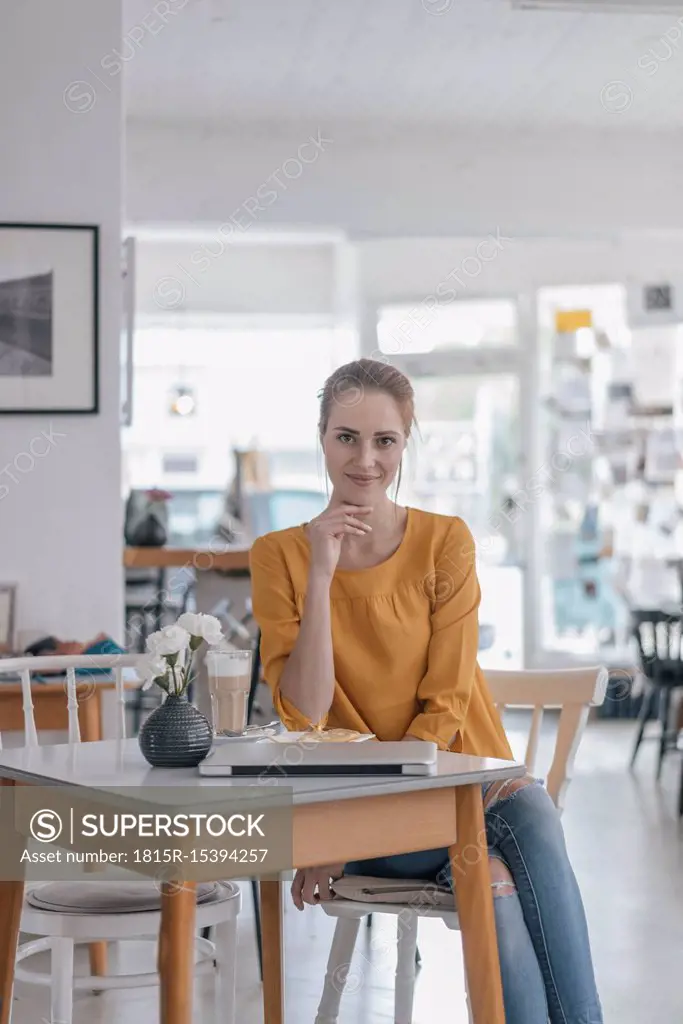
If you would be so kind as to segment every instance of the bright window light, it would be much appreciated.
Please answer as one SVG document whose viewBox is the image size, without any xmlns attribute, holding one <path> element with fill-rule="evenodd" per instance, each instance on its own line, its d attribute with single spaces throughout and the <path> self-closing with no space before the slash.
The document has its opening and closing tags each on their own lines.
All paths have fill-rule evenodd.
<svg viewBox="0 0 683 1024">
<path fill-rule="evenodd" d="M 508 346 L 516 343 L 516 305 L 506 300 L 444 302 L 439 304 L 425 300 L 411 305 L 404 304 L 387 306 L 380 308 L 377 328 L 380 351 L 388 355 L 416 354 L 439 350 L 477 348 L 487 346 Z"/>
</svg>

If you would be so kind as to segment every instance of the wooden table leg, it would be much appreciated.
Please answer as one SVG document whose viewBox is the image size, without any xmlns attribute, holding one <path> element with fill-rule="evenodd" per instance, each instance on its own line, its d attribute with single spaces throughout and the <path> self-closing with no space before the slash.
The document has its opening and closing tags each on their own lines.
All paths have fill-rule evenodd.
<svg viewBox="0 0 683 1024">
<path fill-rule="evenodd" d="M 11 1011 L 14 974 L 17 948 L 24 894 L 24 877 L 17 880 L 0 881 L 0 1024 L 9 1024 Z M 25 839 L 17 833 L 10 832 L 2 837 L 4 857 L 16 859 L 17 864 L 25 846 Z M 14 787 L 14 780 L 0 779 L 0 798 L 2 800 L 4 788 L 11 801 L 13 797 L 5 788 Z M 3 820 L 8 820 L 3 811 Z"/>
<path fill-rule="evenodd" d="M 158 951 L 158 968 L 160 976 L 160 1024 L 193 1024 L 192 1006 L 195 939 L 196 896 L 196 882 L 187 881 L 183 883 L 164 883 L 162 888 L 161 909 L 161 922 Z"/>
<path fill-rule="evenodd" d="M 97 683 L 92 683 L 91 687 L 84 690 L 79 701 L 78 714 L 82 742 L 90 742 L 102 740 L 102 715 L 101 690 Z M 108 949 L 106 941 L 94 941 L 89 944 L 89 953 L 90 973 L 94 976 L 106 976 L 108 971 Z M 86 871 L 92 869 L 101 870 L 101 865 L 86 865 Z"/>
<path fill-rule="evenodd" d="M 263 947 L 263 982 L 264 1024 L 284 1024 L 283 918 L 282 889 L 280 881 L 268 881 L 262 880 L 260 884 L 262 937 Z"/>
<path fill-rule="evenodd" d="M 0 1024 L 9 1024 L 15 962 L 24 892 L 24 881 L 0 881 L 0 920 L 2 924 L 0 931 Z"/>
<path fill-rule="evenodd" d="M 456 787 L 455 793 L 458 835 L 457 843 L 449 850 L 462 936 L 464 957 L 473 1021 L 477 1024 L 505 1024 L 505 1016 L 490 878 L 481 785 Z"/>
</svg>

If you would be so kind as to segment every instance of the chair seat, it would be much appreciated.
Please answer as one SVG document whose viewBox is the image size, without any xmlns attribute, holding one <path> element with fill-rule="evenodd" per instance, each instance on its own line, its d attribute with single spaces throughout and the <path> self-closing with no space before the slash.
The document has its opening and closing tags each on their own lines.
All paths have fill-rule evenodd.
<svg viewBox="0 0 683 1024">
<path fill-rule="evenodd" d="M 674 687 L 683 687 L 683 662 L 679 659 L 659 659 L 652 665 L 650 678 L 652 682 L 659 686 Z"/>
<path fill-rule="evenodd" d="M 27 905 L 41 911 L 61 914 L 88 915 L 158 912 L 161 908 L 161 896 L 157 882 L 146 881 L 106 882 L 49 882 L 32 889 L 26 896 Z M 232 883 L 209 882 L 196 884 L 197 905 L 224 901 L 234 897 L 239 889 Z"/>
<path fill-rule="evenodd" d="M 357 919 L 377 913 L 400 916 L 406 911 L 411 911 L 418 917 L 439 918 L 451 930 L 459 930 L 460 926 L 454 892 L 449 888 L 428 880 L 398 879 L 349 875 L 335 880 L 330 887 L 335 895 L 334 899 L 322 901 L 320 905 L 328 916 L 340 919 Z"/>
<path fill-rule="evenodd" d="M 430 908 L 442 908 L 446 911 L 455 911 L 454 892 L 449 887 L 438 885 L 435 881 L 410 879 L 398 879 L 348 875 L 337 879 L 330 885 L 337 898 L 331 905 L 326 902 L 322 906 L 333 906 L 338 902 L 341 906 L 345 900 L 363 904 L 411 907 L 417 911 Z"/>
</svg>

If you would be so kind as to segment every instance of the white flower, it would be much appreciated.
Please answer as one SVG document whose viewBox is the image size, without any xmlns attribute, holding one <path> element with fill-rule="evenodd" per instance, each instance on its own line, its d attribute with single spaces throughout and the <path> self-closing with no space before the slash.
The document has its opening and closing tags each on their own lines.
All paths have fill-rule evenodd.
<svg viewBox="0 0 683 1024">
<path fill-rule="evenodd" d="M 220 621 L 214 616 L 206 614 L 186 612 L 179 617 L 177 625 L 184 629 L 194 637 L 201 637 L 211 646 L 216 646 L 224 639 Z"/>
<path fill-rule="evenodd" d="M 144 690 L 149 689 L 153 684 L 155 679 L 161 676 L 165 676 L 169 668 L 168 664 L 163 658 L 150 655 L 147 662 L 143 667 L 142 673 L 144 678 L 144 682 L 142 688 Z"/>
<path fill-rule="evenodd" d="M 156 656 L 175 655 L 189 646 L 190 636 L 188 631 L 178 624 L 165 627 L 149 635 L 146 642 L 147 651 Z"/>
<path fill-rule="evenodd" d="M 204 617 L 201 613 L 184 612 L 177 621 L 177 625 L 185 629 L 193 636 L 201 636 L 201 624 Z"/>
</svg>

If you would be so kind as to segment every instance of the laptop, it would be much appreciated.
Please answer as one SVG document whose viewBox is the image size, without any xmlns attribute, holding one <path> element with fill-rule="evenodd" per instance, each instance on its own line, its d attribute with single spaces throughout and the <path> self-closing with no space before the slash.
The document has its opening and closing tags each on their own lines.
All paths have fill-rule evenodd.
<svg viewBox="0 0 683 1024">
<path fill-rule="evenodd" d="M 199 774 L 205 776 L 256 777 L 299 777 L 425 775 L 435 774 L 437 769 L 437 745 L 432 741 L 317 743 L 303 743 L 297 740 L 283 742 L 265 738 L 249 742 L 225 742 L 215 745 L 205 760 L 199 764 Z"/>
</svg>

